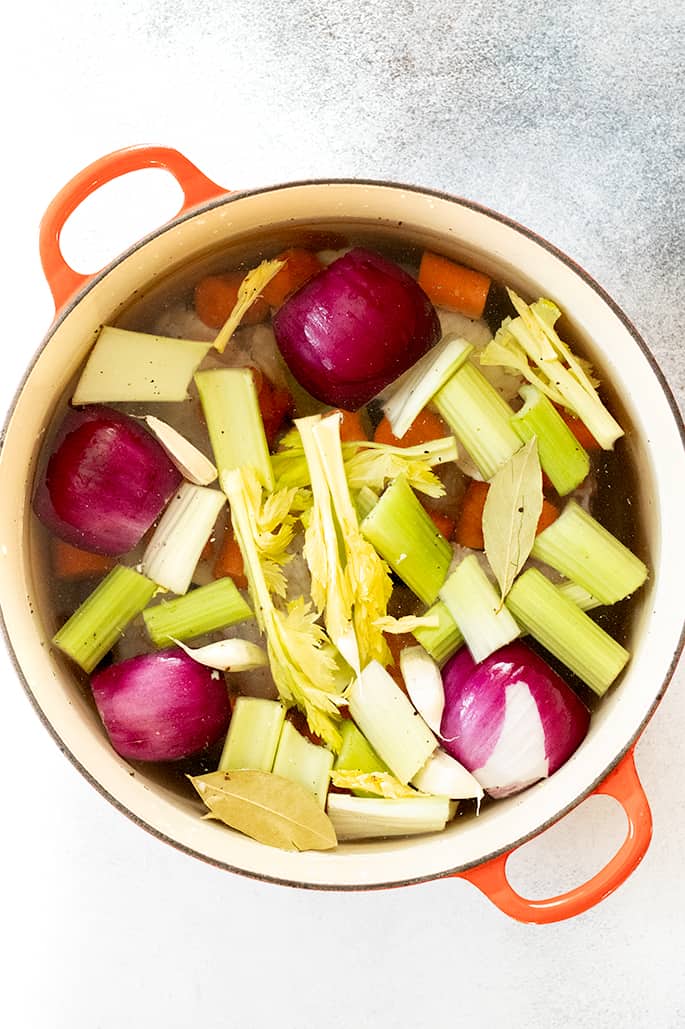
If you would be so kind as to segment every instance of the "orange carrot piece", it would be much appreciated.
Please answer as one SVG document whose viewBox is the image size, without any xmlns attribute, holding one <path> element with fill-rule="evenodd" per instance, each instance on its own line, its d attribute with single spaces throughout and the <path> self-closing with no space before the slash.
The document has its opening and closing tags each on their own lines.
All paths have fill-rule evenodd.
<svg viewBox="0 0 685 1029">
<path fill-rule="evenodd" d="M 483 512 L 489 484 L 475 480 L 471 480 L 468 485 L 464 494 L 462 505 L 457 523 L 455 537 L 456 541 L 459 545 L 473 549 L 483 550 L 484 546 L 482 523 Z"/>
<path fill-rule="evenodd" d="M 342 415 L 340 426 L 340 437 L 342 442 L 352 442 L 365 441 L 369 438 L 363 426 L 359 412 L 355 412 L 339 409 L 339 413 Z"/>
<path fill-rule="evenodd" d="M 258 401 L 263 422 L 268 445 L 272 447 L 287 417 L 292 414 L 294 407 L 292 396 L 288 390 L 274 386 L 266 376 L 262 376 L 261 384 L 258 389 Z"/>
<path fill-rule="evenodd" d="M 290 248 L 277 255 L 276 259 L 286 261 L 285 265 L 264 288 L 262 295 L 265 301 L 273 308 L 280 307 L 290 295 L 300 288 L 322 269 L 322 265 L 316 254 L 309 250 L 298 248 Z"/>
<path fill-rule="evenodd" d="M 482 316 L 492 280 L 483 274 L 428 251 L 424 251 L 419 268 L 418 283 L 434 304 L 463 314 L 470 318 L 478 319 Z"/>
<path fill-rule="evenodd" d="M 226 322 L 237 301 L 239 288 L 245 276 L 243 272 L 238 271 L 224 274 L 207 276 L 196 285 L 194 292 L 194 304 L 197 315 L 207 326 L 218 329 Z M 266 320 L 270 312 L 269 306 L 262 296 L 258 296 L 241 319 L 241 325 L 253 325 Z"/>
<path fill-rule="evenodd" d="M 452 434 L 449 428 L 440 416 L 425 408 L 416 418 L 404 436 L 400 439 L 393 434 L 389 421 L 384 417 L 375 430 L 374 441 L 380 443 L 402 447 L 419 446 L 424 443 L 443 438 Z"/>
<path fill-rule="evenodd" d="M 103 575 L 114 567 L 115 561 L 111 557 L 82 550 L 58 538 L 52 538 L 51 542 L 52 552 L 52 565 L 54 573 L 58 578 L 68 580 L 77 580 L 91 578 Z"/>
<path fill-rule="evenodd" d="M 438 511 L 432 510 L 425 508 L 428 514 L 438 530 L 448 541 L 451 540 L 455 530 L 455 520 L 443 513 Z"/>
<path fill-rule="evenodd" d="M 471 480 L 466 489 L 456 530 L 456 542 L 465 547 L 482 550 L 484 546 L 482 523 L 483 513 L 489 487 L 489 483 Z M 555 505 L 543 497 L 542 510 L 537 524 L 536 535 L 543 531 L 558 517 L 559 512 Z"/>
<path fill-rule="evenodd" d="M 536 530 L 536 535 L 538 535 L 553 523 L 559 515 L 559 511 L 557 507 L 545 498 L 543 498 L 543 504 L 541 513 L 538 522 Z"/>
<path fill-rule="evenodd" d="M 581 419 L 573 415 L 565 409 L 561 408 L 560 413 L 564 421 L 571 431 L 580 445 L 587 451 L 600 450 L 600 445 Z"/>
<path fill-rule="evenodd" d="M 227 528 L 218 554 L 213 567 L 213 575 L 215 579 L 229 576 L 240 590 L 248 587 L 248 581 L 245 572 L 243 559 L 239 545 L 230 528 Z"/>
</svg>

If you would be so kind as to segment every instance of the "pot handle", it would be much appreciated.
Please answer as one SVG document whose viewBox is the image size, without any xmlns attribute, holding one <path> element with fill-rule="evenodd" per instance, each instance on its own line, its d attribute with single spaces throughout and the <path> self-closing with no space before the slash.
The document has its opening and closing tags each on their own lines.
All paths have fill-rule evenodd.
<svg viewBox="0 0 685 1029">
<path fill-rule="evenodd" d="M 465 872 L 458 873 L 453 877 L 466 879 L 479 889 L 503 912 L 519 922 L 543 924 L 569 919 L 588 910 L 603 900 L 619 887 L 635 869 L 646 853 L 652 836 L 652 819 L 649 804 L 635 767 L 633 747 L 592 794 L 611 796 L 622 805 L 628 821 L 628 830 L 622 845 L 604 868 L 586 883 L 564 894 L 545 900 L 525 899 L 512 888 L 506 876 L 506 864 L 509 857 L 517 848 Z"/>
<path fill-rule="evenodd" d="M 60 236 L 67 219 L 86 198 L 104 184 L 128 173 L 148 168 L 158 168 L 168 171 L 176 180 L 184 193 L 184 201 L 176 217 L 193 207 L 218 196 L 226 194 L 227 190 L 206 177 L 202 172 L 177 150 L 160 146 L 134 146 L 110 153 L 89 165 L 68 182 L 50 203 L 41 221 L 39 239 L 40 255 L 42 267 L 58 311 L 75 292 L 93 278 L 93 274 L 78 274 L 66 261 L 60 248 Z"/>
</svg>

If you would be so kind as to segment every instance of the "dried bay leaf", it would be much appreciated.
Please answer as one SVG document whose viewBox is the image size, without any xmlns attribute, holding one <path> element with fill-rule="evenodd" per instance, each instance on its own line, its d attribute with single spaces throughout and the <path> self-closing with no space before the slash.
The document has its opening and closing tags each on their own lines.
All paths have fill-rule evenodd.
<svg viewBox="0 0 685 1029">
<path fill-rule="evenodd" d="M 336 848 L 337 840 L 333 824 L 320 806 L 313 794 L 300 785 L 273 773 L 250 770 L 218 771 L 198 776 L 189 776 L 190 781 L 207 807 L 212 817 L 264 844 L 286 850 L 324 850 Z"/>
<path fill-rule="evenodd" d="M 542 475 L 537 449 L 537 438 L 533 437 L 492 478 L 484 507 L 482 523 L 486 557 L 499 583 L 502 601 L 506 596 L 516 576 L 524 565 L 532 548 L 543 502 Z"/>
</svg>

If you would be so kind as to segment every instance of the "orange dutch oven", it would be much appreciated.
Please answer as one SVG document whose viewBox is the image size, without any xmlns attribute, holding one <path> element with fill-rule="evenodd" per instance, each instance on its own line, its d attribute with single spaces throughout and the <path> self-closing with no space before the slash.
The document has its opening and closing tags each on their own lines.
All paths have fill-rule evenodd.
<svg viewBox="0 0 685 1029">
<path fill-rule="evenodd" d="M 230 192 L 213 183 L 175 149 L 141 146 L 116 152 L 95 162 L 70 181 L 49 206 L 41 225 L 39 253 L 56 306 L 56 316 L 25 377 L 6 422 L 0 465 L 0 601 L 7 641 L 20 677 L 43 722 L 75 765 L 104 796 L 142 827 L 189 854 L 229 870 L 270 881 L 309 888 L 344 890 L 390 887 L 453 876 L 469 880 L 506 914 L 523 922 L 552 923 L 587 910 L 614 891 L 638 867 L 653 832 L 649 805 L 635 768 L 633 748 L 668 685 L 683 646 L 682 563 L 673 552 L 685 523 L 685 456 L 683 424 L 668 386 L 643 340 L 619 308 L 585 272 L 547 242 L 516 223 L 477 204 L 444 194 L 395 183 L 339 180 L 290 183 L 252 191 Z M 32 484 L 41 439 L 60 397 L 90 348 L 98 325 L 115 321 L 134 298 L 214 254 L 298 229 L 329 232 L 360 230 L 434 249 L 505 281 L 523 294 L 552 296 L 566 313 L 577 338 L 612 388 L 629 430 L 625 441 L 640 471 L 638 506 L 644 523 L 651 575 L 630 630 L 632 659 L 624 675 L 595 712 L 587 738 L 573 757 L 550 778 L 518 795 L 488 806 L 479 817 L 455 821 L 442 833 L 412 839 L 348 843 L 326 853 L 291 853 L 268 848 L 199 815 L 193 798 L 130 766 L 111 749 L 95 712 L 50 641 L 53 631 L 40 555 L 33 544 Z M 152 167 L 168 170 L 181 187 L 185 198 L 178 215 L 93 276 L 79 274 L 68 265 L 60 250 L 60 234 L 69 215 L 99 186 L 129 172 Z M 596 876 L 568 893 L 545 900 L 527 900 L 512 889 L 505 871 L 510 854 L 593 793 L 615 797 L 625 812 L 629 829 L 618 851 Z"/>
</svg>

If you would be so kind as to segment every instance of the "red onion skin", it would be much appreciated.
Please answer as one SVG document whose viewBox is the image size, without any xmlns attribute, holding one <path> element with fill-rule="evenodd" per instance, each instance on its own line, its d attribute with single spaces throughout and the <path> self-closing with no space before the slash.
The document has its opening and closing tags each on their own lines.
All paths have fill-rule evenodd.
<svg viewBox="0 0 685 1029">
<path fill-rule="evenodd" d="M 65 541 L 83 549 L 112 556 L 124 554 L 134 548 L 159 515 L 181 482 L 182 477 L 157 441 L 134 419 L 106 406 L 91 405 L 68 413 L 59 429 L 46 469 L 38 484 L 33 503 L 35 513 L 53 533 Z"/>
<path fill-rule="evenodd" d="M 589 711 L 562 678 L 534 651 L 518 641 L 499 649 L 479 664 L 475 663 L 467 647 L 462 647 L 445 666 L 442 673 L 445 692 L 445 706 L 441 726 L 444 748 L 471 772 L 485 765 L 499 738 L 504 718 L 506 687 L 514 682 L 525 682 L 537 706 L 544 733 L 549 775 L 561 767 L 577 748 L 586 735 L 590 720 Z"/>
<path fill-rule="evenodd" d="M 110 666 L 90 678 L 95 702 L 111 743 L 116 752 L 126 759 L 145 761 L 172 761 L 193 755 L 214 743 L 226 732 L 230 718 L 228 692 L 223 674 L 199 664 L 178 648 L 168 648 L 154 653 L 138 656 Z"/>
<path fill-rule="evenodd" d="M 274 315 L 273 324 L 276 340 L 283 357 L 295 378 L 312 396 L 326 403 L 350 410 L 357 410 L 422 357 L 441 338 L 440 324 L 435 309 L 416 281 L 400 267 L 373 252 L 357 247 L 335 261 L 296 292 Z"/>
</svg>

